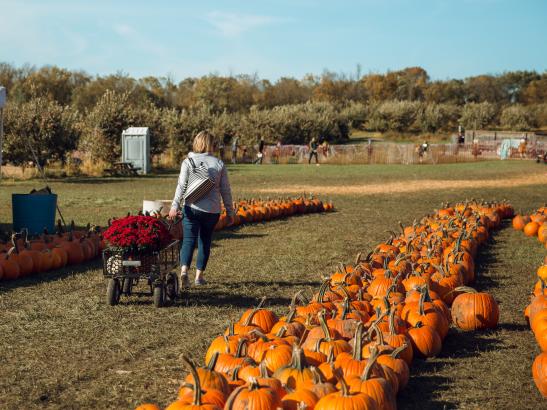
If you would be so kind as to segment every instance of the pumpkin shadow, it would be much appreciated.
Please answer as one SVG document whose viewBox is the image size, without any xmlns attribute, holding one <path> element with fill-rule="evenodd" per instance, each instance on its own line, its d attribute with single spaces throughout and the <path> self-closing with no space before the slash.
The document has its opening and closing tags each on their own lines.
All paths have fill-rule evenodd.
<svg viewBox="0 0 547 410">
<path fill-rule="evenodd" d="M 408 385 L 398 396 L 398 409 L 456 409 L 460 407 L 460 403 L 439 399 L 442 392 L 450 389 L 454 378 L 441 375 L 446 367 L 450 368 L 455 360 L 470 357 L 479 357 L 485 351 L 506 349 L 503 344 L 496 340 L 496 330 L 477 332 L 464 332 L 451 328 L 448 335 L 443 342 L 443 347 L 441 352 L 437 357 L 425 360 L 417 359 L 413 360 L 411 376 Z"/>
<path fill-rule="evenodd" d="M 41 283 L 45 283 L 59 280 L 71 276 L 85 274 L 91 271 L 101 269 L 102 267 L 102 259 L 96 257 L 96 259 L 82 263 L 83 264 L 67 266 L 59 269 L 41 273 L 9 281 L 0 281 L 0 293 L 8 292 L 17 288 L 31 287 Z"/>
<path fill-rule="evenodd" d="M 447 377 L 435 375 L 415 375 L 414 366 L 412 367 L 412 376 L 406 388 L 397 395 L 397 409 L 435 410 L 442 409 L 458 409 L 458 404 L 443 400 L 438 399 L 435 395 L 442 391 L 449 389 L 450 381 Z M 431 372 L 435 369 L 429 369 Z M 431 363 L 429 367 L 433 367 Z"/>
</svg>

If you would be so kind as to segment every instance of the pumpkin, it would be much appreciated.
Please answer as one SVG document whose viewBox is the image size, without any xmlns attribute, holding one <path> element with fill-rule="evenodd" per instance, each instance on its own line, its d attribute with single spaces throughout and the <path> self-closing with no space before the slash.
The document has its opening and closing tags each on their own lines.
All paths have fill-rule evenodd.
<svg viewBox="0 0 547 410">
<path fill-rule="evenodd" d="M 8 280 L 15 280 L 20 276 L 21 272 L 20 266 L 17 261 L 13 254 L 13 248 L 4 255 L 0 255 L 0 268 L 3 275 L 3 279 Z"/>
<path fill-rule="evenodd" d="M 274 325 L 278 320 L 277 316 L 272 311 L 262 308 L 266 298 L 262 298 L 261 302 L 259 304 L 256 308 L 247 310 L 240 319 L 239 323 L 245 326 L 253 325 L 258 327 L 263 333 L 269 333 Z"/>
<path fill-rule="evenodd" d="M 451 310 L 453 323 L 459 328 L 463 330 L 474 330 L 496 328 L 499 318 L 499 309 L 497 303 L 491 295 L 485 292 L 477 292 L 475 289 L 467 287 L 459 287 L 454 290 L 463 293 L 459 294 L 454 300 Z"/>
<path fill-rule="evenodd" d="M 307 409 L 313 409 L 319 399 L 314 392 L 308 389 L 302 388 L 285 395 L 281 400 L 283 406 L 283 410 L 301 410 L 302 408 Z"/>
<path fill-rule="evenodd" d="M 215 404 L 206 404 L 202 402 L 202 388 L 201 377 L 198 373 L 194 364 L 184 356 L 180 357 L 184 363 L 190 370 L 190 374 L 187 380 L 191 377 L 190 387 L 193 393 L 191 402 L 186 401 L 186 397 L 180 392 L 185 390 L 183 388 L 179 392 L 179 399 L 182 395 L 183 399 L 173 403 L 166 408 L 166 410 L 202 410 L 215 410 L 223 408 Z M 217 392 L 221 395 L 224 394 L 220 391 Z M 216 390 L 212 389 L 212 391 L 218 391 Z"/>
<path fill-rule="evenodd" d="M 410 347 L 410 344 L 405 344 L 400 346 L 395 349 L 390 353 L 382 352 L 382 354 L 378 357 L 377 362 L 382 365 L 388 366 L 394 371 L 397 376 L 399 383 L 399 390 L 404 389 L 408 383 L 410 375 L 410 371 L 407 362 L 401 358 L 399 358 L 400 354 L 408 347 Z"/>
<path fill-rule="evenodd" d="M 536 222 L 528 222 L 524 227 L 524 233 L 525 235 L 530 237 L 532 236 L 536 236 L 540 225 Z"/>
<path fill-rule="evenodd" d="M 444 339 L 448 333 L 449 324 L 443 313 L 441 313 L 433 303 L 425 301 L 427 293 L 422 289 L 422 294 L 418 303 L 417 309 L 408 309 L 403 314 L 403 318 L 410 326 L 414 326 L 417 322 L 421 322 L 424 325 L 430 326 L 438 332 L 441 339 Z"/>
<path fill-rule="evenodd" d="M 281 381 L 282 384 L 293 390 L 298 388 L 303 384 L 310 380 L 313 380 L 313 373 L 306 361 L 302 348 L 294 344 L 291 362 L 290 364 L 278 369 L 273 375 L 273 377 Z"/>
<path fill-rule="evenodd" d="M 380 410 L 380 409 L 375 401 L 367 395 L 359 392 L 355 393 L 350 392 L 347 383 L 340 377 L 340 383 L 341 387 L 339 391 L 325 396 L 318 401 L 315 406 L 314 410 L 331 410 L 335 409 L 354 410 Z"/>
<path fill-rule="evenodd" d="M 196 385 L 195 379 L 196 375 L 199 377 L 199 383 L 204 390 L 212 389 L 221 391 L 226 395 L 230 393 L 230 389 L 226 377 L 221 373 L 214 370 L 219 354 L 215 353 L 210 361 L 205 368 L 197 368 L 195 373 L 191 371 L 185 379 L 185 384 L 192 386 Z M 178 394 L 185 394 L 182 387 Z M 185 360 L 184 355 L 181 360 Z M 185 364 L 188 360 L 186 358 Z"/>
<path fill-rule="evenodd" d="M 547 281 L 547 264 L 543 264 L 545 265 L 540 266 L 537 271 L 537 275 L 543 282 Z"/>
<path fill-rule="evenodd" d="M 281 405 L 281 400 L 277 393 L 271 388 L 267 386 L 260 386 L 256 379 L 254 379 L 247 385 L 241 386 L 232 392 L 228 399 L 224 408 L 226 410 L 246 410 L 250 409 L 265 410 L 277 410 Z"/>
<path fill-rule="evenodd" d="M 540 353 L 535 359 L 532 366 L 532 373 L 534 382 L 539 391 L 544 398 L 547 398 L 547 353 Z"/>
<path fill-rule="evenodd" d="M 429 357 L 433 357 L 440 353 L 442 346 L 442 342 L 440 337 L 436 330 L 428 326 L 424 326 L 420 321 L 413 328 L 409 329 L 408 334 L 412 344 L 415 354 L 425 358 Z"/>
<path fill-rule="evenodd" d="M 379 366 L 376 362 L 379 352 L 377 348 L 373 348 L 371 351 L 371 355 L 367 361 L 367 365 L 362 375 L 358 376 L 354 376 L 348 380 L 350 392 L 358 393 L 362 393 L 373 399 L 379 409 L 388 410 L 396 410 L 395 396 L 391 386 L 386 379 L 380 377 Z"/>
</svg>

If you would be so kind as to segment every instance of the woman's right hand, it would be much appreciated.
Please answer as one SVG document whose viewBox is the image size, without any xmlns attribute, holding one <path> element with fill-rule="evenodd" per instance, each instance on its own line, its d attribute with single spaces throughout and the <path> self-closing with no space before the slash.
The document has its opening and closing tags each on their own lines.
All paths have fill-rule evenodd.
<svg viewBox="0 0 547 410">
<path fill-rule="evenodd" d="M 171 208 L 169 212 L 168 218 L 171 219 L 175 219 L 177 217 L 178 213 L 177 209 L 173 208 Z"/>
</svg>

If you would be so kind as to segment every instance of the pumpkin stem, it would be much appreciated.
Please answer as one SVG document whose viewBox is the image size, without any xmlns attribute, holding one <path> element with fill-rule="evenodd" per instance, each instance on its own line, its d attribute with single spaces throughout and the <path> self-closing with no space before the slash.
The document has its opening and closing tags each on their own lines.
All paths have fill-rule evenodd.
<svg viewBox="0 0 547 410">
<path fill-rule="evenodd" d="M 270 377 L 268 373 L 268 371 L 266 365 L 264 361 L 262 361 L 259 365 L 258 367 L 260 372 L 260 378 L 268 378 Z"/>
<path fill-rule="evenodd" d="M 247 339 L 241 338 L 238 342 L 238 344 L 236 350 L 235 357 L 238 358 L 244 357 L 246 353 L 247 341 L 248 343 Z M 245 347 L 245 352 L 244 350 Z"/>
<path fill-rule="evenodd" d="M 11 242 L 13 246 L 12 248 L 14 253 L 17 254 L 19 254 L 19 248 L 18 250 L 17 240 L 19 236 L 17 235 L 19 234 L 13 233 L 11 237 Z"/>
<path fill-rule="evenodd" d="M 389 325 L 389 329 L 390 335 L 394 336 L 398 334 L 397 333 L 395 327 L 395 313 L 396 309 L 394 305 L 390 310 L 389 315 L 388 321 Z"/>
<path fill-rule="evenodd" d="M 355 265 L 359 265 L 359 264 L 361 260 L 362 253 L 360 252 L 356 255 L 355 264 Z"/>
<path fill-rule="evenodd" d="M 381 346 L 385 344 L 382 331 L 379 328 L 376 324 L 371 327 L 371 331 L 375 333 L 377 338 L 377 344 Z"/>
<path fill-rule="evenodd" d="M 286 317 L 285 323 L 290 323 L 293 321 L 296 314 L 296 307 L 291 305 L 290 309 Z"/>
<path fill-rule="evenodd" d="M 202 393 L 201 388 L 201 382 L 195 366 L 193 362 L 182 354 L 181 359 L 185 365 L 189 368 L 191 374 L 194 380 L 193 391 L 194 389 L 193 404 L 195 406 L 201 406 L 201 397 Z"/>
<path fill-rule="evenodd" d="M 375 364 L 379 354 L 378 348 L 374 345 L 370 350 L 370 357 L 369 357 L 365 368 L 361 377 L 362 380 L 365 381 L 369 380 L 372 369 Z"/>
<path fill-rule="evenodd" d="M 213 371 L 216 366 L 217 360 L 219 356 L 220 353 L 219 352 L 215 352 L 209 361 L 206 365 L 207 369 Z"/>
<path fill-rule="evenodd" d="M 301 371 L 308 366 L 304 353 L 302 348 L 295 344 L 293 347 L 293 353 L 291 361 L 290 367 L 298 370 Z"/>
<path fill-rule="evenodd" d="M 342 374 L 341 369 L 337 368 L 334 372 L 335 377 L 336 377 L 340 384 L 341 388 L 341 395 L 344 397 L 350 397 L 350 391 L 348 386 Z"/>
<path fill-rule="evenodd" d="M 474 288 L 467 286 L 459 286 L 452 290 L 451 292 L 455 292 L 472 293 L 479 293 Z"/>
<path fill-rule="evenodd" d="M 418 308 L 419 312 L 419 315 L 422 316 L 425 314 L 424 304 L 426 296 L 426 293 L 423 287 L 420 290 L 420 295 Z"/>
<path fill-rule="evenodd" d="M 333 341 L 332 340 L 331 334 L 325 319 L 325 311 L 323 308 L 318 314 L 318 316 L 319 322 L 325 336 L 325 340 L 329 342 Z"/>
<path fill-rule="evenodd" d="M 353 359 L 361 361 L 362 359 L 362 343 L 363 323 L 359 322 L 356 328 L 354 337 L 353 354 Z"/>
<path fill-rule="evenodd" d="M 409 345 L 405 342 L 404 344 L 398 347 L 391 352 L 390 356 L 395 359 L 396 358 L 397 358 L 399 354 L 405 350 L 408 346 Z"/>
<path fill-rule="evenodd" d="M 275 335 L 278 338 L 283 338 L 285 334 L 287 331 L 287 326 L 281 326 Z"/>
</svg>

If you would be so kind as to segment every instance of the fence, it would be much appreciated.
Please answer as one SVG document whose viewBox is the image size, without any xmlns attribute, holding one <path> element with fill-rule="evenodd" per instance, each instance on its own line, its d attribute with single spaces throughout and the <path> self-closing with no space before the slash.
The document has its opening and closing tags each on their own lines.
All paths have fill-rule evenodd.
<svg viewBox="0 0 547 410">
<path fill-rule="evenodd" d="M 318 153 L 320 163 L 347 164 L 427 164 L 450 163 L 500 159 L 501 146 L 502 142 L 498 141 L 481 141 L 476 144 L 430 144 L 425 152 L 420 153 L 419 145 L 408 143 L 391 143 L 375 142 L 371 144 L 345 145 L 331 145 L 325 150 L 319 146 Z M 306 163 L 309 159 L 309 146 L 295 145 L 284 145 L 279 148 L 272 146 L 266 146 L 264 150 L 263 163 L 279 163 L 283 164 L 300 163 Z M 543 155 L 547 150 L 547 142 L 537 142 L 528 144 L 524 158 L 534 158 L 538 155 Z M 237 163 L 250 163 L 257 159 L 256 149 L 252 148 L 238 154 Z M 517 148 L 512 148 L 509 153 L 509 158 L 521 158 Z M 224 156 L 224 161 L 231 162 L 231 152 Z"/>
</svg>

